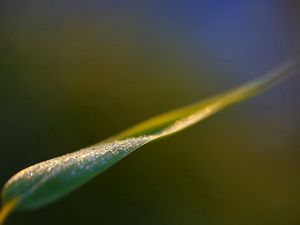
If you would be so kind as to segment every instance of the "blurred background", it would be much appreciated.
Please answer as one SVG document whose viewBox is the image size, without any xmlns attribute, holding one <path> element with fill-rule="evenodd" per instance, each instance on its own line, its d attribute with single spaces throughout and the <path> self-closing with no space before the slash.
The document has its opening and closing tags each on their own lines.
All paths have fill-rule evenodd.
<svg viewBox="0 0 300 225">
<path fill-rule="evenodd" d="M 99 141 L 151 116 L 207 97 L 262 75 L 270 69 L 300 53 L 300 5 L 298 1 L 277 0 L 231 1 L 179 1 L 173 0 L 155 1 L 93 1 L 33 1 L 0 0 L 0 13 L 0 187 L 19 170 L 41 161 L 76 150 Z M 7 221 L 7 225 L 53 224 L 160 225 L 267 225 L 300 225 L 300 73 L 280 85 L 258 97 L 227 110 L 181 133 L 164 140 L 146 145 L 86 185 L 59 201 L 35 212 L 16 213 Z"/>
</svg>

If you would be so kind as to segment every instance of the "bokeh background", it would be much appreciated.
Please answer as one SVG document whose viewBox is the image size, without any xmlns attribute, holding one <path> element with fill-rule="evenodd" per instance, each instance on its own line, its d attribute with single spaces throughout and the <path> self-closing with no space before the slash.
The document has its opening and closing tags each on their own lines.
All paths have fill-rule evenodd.
<svg viewBox="0 0 300 225">
<path fill-rule="evenodd" d="M 257 77 L 284 61 L 300 53 L 300 6 L 298 1 L 277 0 L 229 1 L 178 1 L 174 0 L 134 1 L 92 1 L 32 1 L 0 0 L 0 185 L 19 170 L 38 162 L 76 150 L 99 141 L 151 116 L 209 96 Z M 145 146 L 78 190 L 57 202 L 34 212 L 16 213 L 7 221 L 7 225 L 60 224 L 84 225 L 93 224 L 120 225 L 205 225 L 299 225 L 300 219 L 300 73 L 277 87 L 256 98 L 221 113 L 173 137 Z"/>
</svg>

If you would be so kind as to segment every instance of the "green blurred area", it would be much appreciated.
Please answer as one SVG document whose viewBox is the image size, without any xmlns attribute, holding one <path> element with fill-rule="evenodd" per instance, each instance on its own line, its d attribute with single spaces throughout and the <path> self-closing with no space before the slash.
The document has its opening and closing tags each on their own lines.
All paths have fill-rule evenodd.
<svg viewBox="0 0 300 225">
<path fill-rule="evenodd" d="M 162 23 L 154 27 L 139 20 L 140 12 L 125 10 L 111 10 L 99 19 L 88 19 L 75 10 L 52 21 L 46 11 L 29 6 L 13 15 L 1 17 L 0 58 L 0 96 L 1 102 L 0 127 L 0 181 L 1 187 L 8 178 L 21 169 L 38 162 L 76 150 L 99 141 L 151 116 L 206 97 L 246 81 L 251 78 L 235 78 L 229 74 L 242 72 L 226 64 L 222 59 L 209 55 L 195 59 L 192 47 L 179 37 L 177 31 Z M 143 147 L 86 185 L 62 200 L 38 211 L 14 214 L 8 221 L 6 225 L 25 224 L 99 224 L 114 225 L 118 224 L 195 225 L 201 224 L 218 225 L 242 225 L 288 224 L 295 225 L 300 223 L 300 167 L 299 140 L 300 128 L 299 75 L 263 95 L 219 114 L 196 126 L 172 137 Z"/>
</svg>

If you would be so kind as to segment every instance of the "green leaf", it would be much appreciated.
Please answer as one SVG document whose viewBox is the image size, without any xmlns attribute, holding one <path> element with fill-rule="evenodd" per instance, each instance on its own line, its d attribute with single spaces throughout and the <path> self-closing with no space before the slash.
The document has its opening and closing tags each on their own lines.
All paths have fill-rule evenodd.
<svg viewBox="0 0 300 225">
<path fill-rule="evenodd" d="M 210 98 L 172 111 L 152 118 L 99 143 L 75 152 L 68 154 L 39 163 L 23 170 L 16 174 L 5 184 L 2 194 L 4 207 L 0 216 L 0 224 L 11 210 L 23 210 L 39 208 L 60 198 L 77 188 L 105 170 L 138 148 L 150 142 L 175 133 L 184 129 L 202 120 L 227 107 L 247 99 L 260 93 L 273 85 L 286 76 L 286 74 L 296 67 L 299 64 L 295 62 L 289 62 L 281 66 L 258 79 Z"/>
</svg>

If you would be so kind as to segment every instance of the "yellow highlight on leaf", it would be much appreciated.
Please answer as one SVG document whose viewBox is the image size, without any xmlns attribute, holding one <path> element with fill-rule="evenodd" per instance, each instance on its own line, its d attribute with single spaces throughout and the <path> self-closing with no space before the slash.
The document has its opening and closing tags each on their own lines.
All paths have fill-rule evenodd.
<svg viewBox="0 0 300 225">
<path fill-rule="evenodd" d="M 8 217 L 13 210 L 17 203 L 18 203 L 18 199 L 13 199 L 15 200 L 12 200 L 4 205 L 0 212 L 0 225 L 2 225 L 7 217 Z"/>
</svg>

